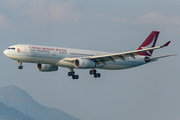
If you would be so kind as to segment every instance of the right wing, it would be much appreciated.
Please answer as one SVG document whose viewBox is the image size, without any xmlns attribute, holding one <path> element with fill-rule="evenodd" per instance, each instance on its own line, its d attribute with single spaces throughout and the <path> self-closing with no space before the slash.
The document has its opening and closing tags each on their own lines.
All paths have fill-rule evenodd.
<svg viewBox="0 0 180 120">
<path fill-rule="evenodd" d="M 170 55 L 161 56 L 152 58 L 147 58 L 144 60 L 151 61 L 156 60 L 160 58 L 168 57 L 173 56 L 178 54 L 172 54 Z"/>
<path fill-rule="evenodd" d="M 139 55 L 137 54 L 139 53 L 152 50 L 159 49 L 165 47 L 169 45 L 170 41 L 168 41 L 168 42 L 161 46 L 154 47 L 150 48 L 146 48 L 138 50 L 131 51 L 118 53 L 110 54 L 103 55 L 89 56 L 83 57 L 69 58 L 62 59 L 65 61 L 72 62 L 72 63 L 77 59 L 82 58 L 91 60 L 99 64 L 102 63 L 102 64 L 106 64 L 107 61 L 110 61 L 115 62 L 116 59 L 120 59 L 124 61 L 125 61 L 126 56 L 127 57 L 131 57 L 135 59 L 135 56 Z"/>
</svg>

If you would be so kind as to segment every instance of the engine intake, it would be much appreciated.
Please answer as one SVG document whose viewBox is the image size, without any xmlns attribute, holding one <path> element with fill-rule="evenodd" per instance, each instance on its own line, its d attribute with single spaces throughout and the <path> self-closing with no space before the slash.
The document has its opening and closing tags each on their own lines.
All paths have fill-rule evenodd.
<svg viewBox="0 0 180 120">
<path fill-rule="evenodd" d="M 47 64 L 42 64 L 38 63 L 36 66 L 37 70 L 39 71 L 48 72 L 53 71 L 57 71 L 58 70 L 58 66 Z"/>
<path fill-rule="evenodd" d="M 77 68 L 82 68 L 86 69 L 91 68 L 95 68 L 96 67 L 96 63 L 92 61 L 87 59 L 81 59 L 83 58 L 80 59 L 76 59 L 74 62 L 74 66 Z"/>
</svg>

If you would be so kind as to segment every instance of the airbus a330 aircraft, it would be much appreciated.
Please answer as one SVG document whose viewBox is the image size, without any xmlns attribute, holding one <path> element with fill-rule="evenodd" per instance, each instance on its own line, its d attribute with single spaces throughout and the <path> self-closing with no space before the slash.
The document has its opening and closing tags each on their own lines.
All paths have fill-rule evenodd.
<svg viewBox="0 0 180 120">
<path fill-rule="evenodd" d="M 51 71 L 56 71 L 58 70 L 58 66 L 66 67 L 70 69 L 70 72 L 68 72 L 68 76 L 72 76 L 72 79 L 77 79 L 80 77 L 77 75 L 75 75 L 74 68 L 81 69 L 92 69 L 88 72 L 96 78 L 98 78 L 102 75 L 99 73 L 97 73 L 96 69 L 103 69 L 116 70 L 130 68 L 142 65 L 150 62 L 157 61 L 159 57 L 160 58 L 167 57 L 173 55 L 169 55 L 151 58 L 151 56 L 153 52 L 153 50 L 165 47 L 169 45 L 170 41 L 161 46 L 159 46 L 155 47 L 155 46 L 159 33 L 158 31 L 152 31 L 152 32 L 137 50 L 130 51 L 126 52 L 115 53 L 105 52 L 95 51 L 85 50 L 66 48 L 52 47 L 35 45 L 23 44 L 10 46 L 9 48 L 4 51 L 4 54 L 8 57 L 17 61 L 18 61 L 19 65 L 19 69 L 23 69 L 22 62 L 38 63 L 37 64 L 36 66 L 38 71 L 48 72 Z"/>
</svg>

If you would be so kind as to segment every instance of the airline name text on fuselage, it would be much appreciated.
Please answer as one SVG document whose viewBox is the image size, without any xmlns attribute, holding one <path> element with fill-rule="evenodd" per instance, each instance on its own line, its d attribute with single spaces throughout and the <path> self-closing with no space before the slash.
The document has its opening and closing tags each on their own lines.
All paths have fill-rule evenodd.
<svg viewBox="0 0 180 120">
<path fill-rule="evenodd" d="M 43 50 L 56 51 L 68 52 L 67 51 L 66 49 L 58 49 L 52 48 L 40 47 L 33 46 L 29 46 L 30 49 Z"/>
</svg>

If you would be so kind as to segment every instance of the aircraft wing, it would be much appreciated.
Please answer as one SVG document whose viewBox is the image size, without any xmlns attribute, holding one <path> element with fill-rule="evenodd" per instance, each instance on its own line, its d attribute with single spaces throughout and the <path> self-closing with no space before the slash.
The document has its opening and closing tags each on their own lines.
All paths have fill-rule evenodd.
<svg viewBox="0 0 180 120">
<path fill-rule="evenodd" d="M 156 60 L 160 58 L 168 57 L 173 56 L 178 54 L 172 54 L 170 55 L 161 56 L 152 58 L 147 58 L 144 60 L 151 60 L 149 61 L 153 60 Z"/>
<path fill-rule="evenodd" d="M 159 49 L 165 47 L 169 45 L 170 41 L 168 41 L 168 42 L 161 46 L 154 47 L 150 48 L 146 48 L 138 50 L 131 51 L 125 52 L 117 53 L 102 55 L 89 56 L 83 57 L 72 58 L 68 58 L 62 59 L 65 61 L 74 62 L 74 60 L 81 58 L 88 59 L 100 64 L 100 63 L 105 64 L 107 64 L 104 62 L 110 61 L 115 62 L 116 59 L 120 59 L 124 61 L 125 61 L 126 56 L 127 57 L 131 57 L 135 59 L 135 56 L 139 55 L 137 54 L 139 53 L 152 50 Z"/>
</svg>

